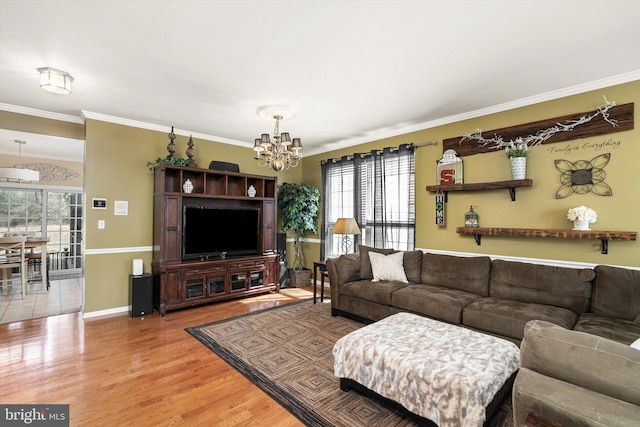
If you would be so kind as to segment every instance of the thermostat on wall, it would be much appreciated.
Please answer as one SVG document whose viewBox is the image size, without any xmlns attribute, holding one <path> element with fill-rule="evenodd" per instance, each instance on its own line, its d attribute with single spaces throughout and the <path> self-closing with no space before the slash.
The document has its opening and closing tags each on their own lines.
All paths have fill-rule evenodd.
<svg viewBox="0 0 640 427">
<path fill-rule="evenodd" d="M 93 197 L 92 202 L 93 209 L 106 209 L 107 207 L 107 199 L 105 198 L 94 198 Z"/>
</svg>

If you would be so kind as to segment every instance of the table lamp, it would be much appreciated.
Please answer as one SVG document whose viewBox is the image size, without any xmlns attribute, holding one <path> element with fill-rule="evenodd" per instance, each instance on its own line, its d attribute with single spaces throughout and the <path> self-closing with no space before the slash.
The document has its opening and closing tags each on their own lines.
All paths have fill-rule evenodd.
<svg viewBox="0 0 640 427">
<path fill-rule="evenodd" d="M 339 234 L 343 235 L 341 244 L 342 254 L 346 254 L 349 253 L 352 247 L 352 243 L 350 235 L 357 235 L 362 234 L 360 230 L 357 223 L 354 218 L 339 218 L 336 223 L 333 229 L 333 234 Z"/>
</svg>

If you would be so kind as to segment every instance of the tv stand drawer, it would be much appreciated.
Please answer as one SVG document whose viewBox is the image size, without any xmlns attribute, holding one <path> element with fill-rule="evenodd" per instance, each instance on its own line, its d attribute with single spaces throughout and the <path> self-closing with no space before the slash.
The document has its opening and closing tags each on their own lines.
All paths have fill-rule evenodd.
<svg viewBox="0 0 640 427">
<path fill-rule="evenodd" d="M 255 268 L 261 268 L 265 266 L 265 261 L 263 260 L 252 260 L 250 261 L 235 261 L 230 263 L 229 266 L 230 269 L 234 269 Z"/>
</svg>

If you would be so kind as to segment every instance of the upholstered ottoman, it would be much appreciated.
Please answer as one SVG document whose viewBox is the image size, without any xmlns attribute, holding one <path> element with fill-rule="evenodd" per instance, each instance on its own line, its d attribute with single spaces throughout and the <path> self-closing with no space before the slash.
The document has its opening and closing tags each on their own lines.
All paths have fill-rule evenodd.
<svg viewBox="0 0 640 427">
<path fill-rule="evenodd" d="M 341 389 L 346 390 L 353 388 L 364 392 L 371 391 L 382 398 L 399 404 L 411 413 L 435 423 L 439 426 L 482 426 L 510 390 L 513 379 L 520 365 L 519 348 L 512 342 L 471 330 L 408 313 L 398 313 L 350 333 L 336 342 L 333 349 L 335 359 L 334 374 L 341 379 Z"/>
</svg>

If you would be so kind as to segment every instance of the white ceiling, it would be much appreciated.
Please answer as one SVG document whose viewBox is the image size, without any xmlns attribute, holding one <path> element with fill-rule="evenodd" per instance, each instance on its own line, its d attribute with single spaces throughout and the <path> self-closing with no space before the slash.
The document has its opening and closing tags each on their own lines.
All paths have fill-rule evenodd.
<svg viewBox="0 0 640 427">
<path fill-rule="evenodd" d="M 0 108 L 7 110 L 33 109 L 59 114 L 72 121 L 87 117 L 175 129 L 198 138 L 250 145 L 262 133 L 273 131 L 273 122 L 256 114 L 263 105 L 282 105 L 296 116 L 281 124 L 281 130 L 301 138 L 307 155 L 410 131 L 453 120 L 542 101 L 640 78 L 640 1 L 246 1 L 132 0 L 126 1 L 0 0 Z M 72 95 L 55 95 L 40 89 L 37 68 L 47 66 L 65 70 L 75 78 Z"/>
</svg>

